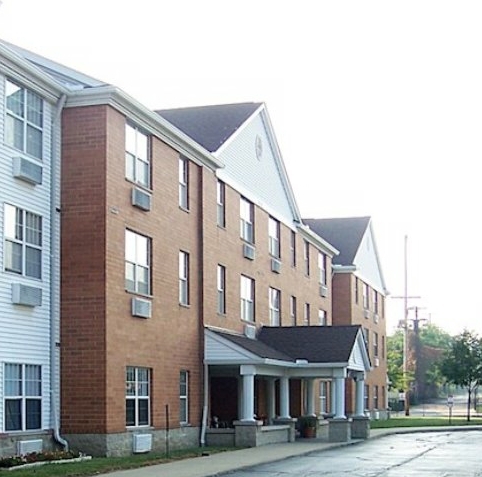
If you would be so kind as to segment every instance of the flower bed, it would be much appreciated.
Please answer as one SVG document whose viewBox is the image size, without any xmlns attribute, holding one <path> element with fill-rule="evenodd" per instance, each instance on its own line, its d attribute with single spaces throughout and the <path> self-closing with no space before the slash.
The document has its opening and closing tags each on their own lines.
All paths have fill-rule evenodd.
<svg viewBox="0 0 482 477">
<path fill-rule="evenodd" d="M 0 469 L 5 469 L 12 470 L 20 468 L 31 467 L 48 463 L 62 463 L 73 462 L 90 459 L 90 456 L 86 456 L 78 452 L 70 451 L 48 451 L 44 452 L 34 452 L 19 456 L 13 456 L 0 458 Z"/>
</svg>

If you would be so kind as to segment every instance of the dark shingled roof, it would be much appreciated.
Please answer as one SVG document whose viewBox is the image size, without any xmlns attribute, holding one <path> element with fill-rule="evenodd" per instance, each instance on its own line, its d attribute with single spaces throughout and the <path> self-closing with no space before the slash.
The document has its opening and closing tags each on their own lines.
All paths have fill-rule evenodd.
<svg viewBox="0 0 482 477">
<path fill-rule="evenodd" d="M 364 234 L 370 222 L 370 217 L 354 217 L 350 218 L 307 219 L 302 222 L 309 226 L 313 231 L 331 244 L 340 251 L 339 255 L 333 257 L 333 263 L 339 265 L 352 265 Z"/>
<path fill-rule="evenodd" d="M 224 142 L 259 108 L 262 103 L 241 103 L 237 104 L 215 105 L 208 106 L 192 107 L 156 111 L 156 113 L 168 121 L 210 152 L 216 152 Z"/>
<path fill-rule="evenodd" d="M 260 357 L 293 362 L 300 359 L 313 363 L 344 363 L 348 362 L 355 343 L 357 334 L 361 327 L 357 325 L 351 326 L 306 326 L 284 327 L 262 327 L 256 339 L 251 339 L 244 336 L 212 330 L 223 337 Z"/>
</svg>

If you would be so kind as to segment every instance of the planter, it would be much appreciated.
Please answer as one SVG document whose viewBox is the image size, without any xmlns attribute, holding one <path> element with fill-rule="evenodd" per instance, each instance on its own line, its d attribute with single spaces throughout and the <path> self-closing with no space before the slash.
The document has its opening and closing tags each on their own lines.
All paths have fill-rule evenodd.
<svg viewBox="0 0 482 477">
<path fill-rule="evenodd" d="M 309 426 L 302 428 L 302 437 L 307 438 L 312 438 L 316 437 L 316 431 L 315 427 L 307 427 Z"/>
</svg>

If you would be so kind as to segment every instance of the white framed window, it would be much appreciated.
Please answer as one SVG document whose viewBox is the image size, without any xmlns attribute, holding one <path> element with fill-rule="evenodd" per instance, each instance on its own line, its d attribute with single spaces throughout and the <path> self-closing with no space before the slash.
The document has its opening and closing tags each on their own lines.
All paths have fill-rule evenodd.
<svg viewBox="0 0 482 477">
<path fill-rule="evenodd" d="M 125 286 L 127 291 L 147 295 L 151 294 L 150 273 L 150 259 L 151 239 L 145 236 L 126 229 L 125 236 Z"/>
<path fill-rule="evenodd" d="M 183 424 L 187 424 L 189 421 L 189 375 L 188 371 L 181 370 L 180 373 L 180 423 Z"/>
<path fill-rule="evenodd" d="M 305 274 L 308 276 L 310 276 L 310 247 L 308 241 L 305 240 L 303 250 L 304 248 L 304 256 L 305 270 Z"/>
<path fill-rule="evenodd" d="M 377 332 L 373 332 L 373 353 L 374 357 L 378 357 L 379 355 L 379 336 Z"/>
<path fill-rule="evenodd" d="M 292 267 L 296 267 L 297 263 L 296 256 L 296 232 L 292 231 L 291 230 L 290 239 L 290 249 L 291 265 Z"/>
<path fill-rule="evenodd" d="M 189 163 L 187 158 L 181 157 L 179 159 L 179 206 L 185 210 L 189 210 Z"/>
<path fill-rule="evenodd" d="M 311 312 L 310 305 L 309 303 L 305 303 L 304 306 L 304 325 L 307 326 L 310 324 L 310 314 Z"/>
<path fill-rule="evenodd" d="M 241 275 L 240 286 L 241 308 L 241 319 L 247 321 L 254 322 L 255 320 L 254 300 L 255 294 L 255 283 L 253 279 L 243 275 Z"/>
<path fill-rule="evenodd" d="M 292 326 L 295 326 L 297 321 L 297 298 L 294 296 L 290 296 L 290 321 Z"/>
<path fill-rule="evenodd" d="M 218 264 L 217 269 L 217 312 L 220 314 L 226 314 L 226 268 L 222 265 Z"/>
<path fill-rule="evenodd" d="M 132 427 L 149 426 L 150 422 L 150 368 L 128 366 L 126 369 L 126 427 Z"/>
<path fill-rule="evenodd" d="M 369 286 L 365 283 L 363 283 L 363 305 L 364 309 L 369 309 Z"/>
<path fill-rule="evenodd" d="M 320 381 L 319 384 L 319 395 L 320 413 L 326 413 L 327 411 L 327 382 L 325 381 Z"/>
<path fill-rule="evenodd" d="M 224 228 L 226 225 L 226 213 L 225 209 L 226 191 L 226 187 L 224 182 L 218 180 L 217 183 L 217 225 Z"/>
<path fill-rule="evenodd" d="M 319 284 L 322 285 L 326 285 L 327 281 L 326 268 L 326 256 L 323 252 L 318 252 L 318 258 L 319 278 Z"/>
<path fill-rule="evenodd" d="M 137 127 L 130 124 L 126 123 L 125 129 L 126 171 L 125 171 L 127 179 L 150 189 L 150 159 L 149 136 L 143 132 Z"/>
<path fill-rule="evenodd" d="M 6 84 L 6 109 L 5 140 L 6 144 L 41 160 L 43 147 L 43 101 L 41 97 L 35 93 L 7 79 Z"/>
<path fill-rule="evenodd" d="M 4 212 L 4 231 L 5 239 L 4 262 L 5 271 L 12 272 L 21 275 L 34 278 L 41 279 L 42 273 L 42 217 L 38 215 L 5 203 Z"/>
<path fill-rule="evenodd" d="M 242 239 L 249 243 L 254 243 L 254 204 L 241 196 L 240 201 L 240 235 Z"/>
<path fill-rule="evenodd" d="M 319 325 L 324 326 L 326 326 L 327 322 L 327 314 L 325 310 L 321 309 L 319 309 L 318 312 L 318 321 Z"/>
<path fill-rule="evenodd" d="M 374 313 L 378 314 L 379 310 L 378 299 L 378 294 L 376 290 L 373 290 L 372 300 L 373 304 L 373 309 Z"/>
<path fill-rule="evenodd" d="M 280 326 L 280 321 L 281 293 L 278 289 L 270 287 L 269 290 L 269 306 L 270 326 Z"/>
<path fill-rule="evenodd" d="M 373 408 L 375 409 L 379 409 L 379 386 L 377 385 L 375 385 L 373 391 Z"/>
<path fill-rule="evenodd" d="M 181 251 L 179 253 L 179 303 L 183 305 L 189 305 L 189 255 L 187 252 Z"/>
<path fill-rule="evenodd" d="M 42 386 L 41 365 L 5 363 L 4 368 L 4 431 L 24 431 L 41 429 L 42 425 Z"/>
<path fill-rule="evenodd" d="M 355 296 L 355 303 L 358 304 L 359 300 L 359 281 L 358 277 L 356 277 L 354 278 L 355 282 L 354 290 Z"/>
<path fill-rule="evenodd" d="M 368 410 L 369 408 L 370 397 L 369 388 L 370 390 L 369 385 L 365 385 L 364 405 L 365 409 Z"/>
<path fill-rule="evenodd" d="M 269 232 L 269 251 L 270 255 L 276 258 L 280 258 L 280 222 L 272 217 L 269 217 L 269 226 L 268 224 Z"/>
</svg>

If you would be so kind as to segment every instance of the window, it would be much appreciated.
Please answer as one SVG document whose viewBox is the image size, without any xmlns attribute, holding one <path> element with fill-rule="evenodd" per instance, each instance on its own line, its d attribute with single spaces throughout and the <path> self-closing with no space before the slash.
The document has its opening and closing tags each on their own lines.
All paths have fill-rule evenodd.
<svg viewBox="0 0 482 477">
<path fill-rule="evenodd" d="M 150 188 L 150 168 L 149 145 L 149 139 L 147 135 L 142 132 L 136 127 L 126 123 L 125 132 L 126 166 L 126 178 L 147 188 Z"/>
<path fill-rule="evenodd" d="M 291 232 L 290 243 L 290 247 L 291 265 L 292 267 L 296 267 L 296 232 L 292 231 Z"/>
<path fill-rule="evenodd" d="M 326 326 L 326 311 L 321 309 L 319 309 L 318 314 L 318 319 L 319 325 Z"/>
<path fill-rule="evenodd" d="M 366 409 L 369 409 L 369 385 L 365 385 L 364 405 L 365 410 Z"/>
<path fill-rule="evenodd" d="M 379 309 L 378 304 L 378 294 L 374 289 L 373 291 L 373 310 L 375 314 L 378 314 Z"/>
<path fill-rule="evenodd" d="M 374 386 L 373 399 L 373 405 L 374 409 L 378 409 L 378 399 L 379 389 L 378 385 L 376 385 Z"/>
<path fill-rule="evenodd" d="M 291 296 L 290 299 L 290 317 L 291 325 L 295 327 L 297 320 L 297 300 L 295 296 Z"/>
<path fill-rule="evenodd" d="M 5 235 L 5 247 L 4 256 L 5 270 L 11 272 L 29 277 L 41 279 L 42 271 L 42 218 L 38 215 L 13 206 L 5 203 L 4 231 Z"/>
<path fill-rule="evenodd" d="M 133 367 L 129 366 L 126 370 L 126 427 L 148 426 L 150 422 L 150 369 L 141 367 Z"/>
<path fill-rule="evenodd" d="M 219 180 L 217 182 L 217 225 L 224 228 L 226 226 L 225 207 L 225 200 L 226 192 L 225 183 Z"/>
<path fill-rule="evenodd" d="M 369 288 L 367 284 L 363 283 L 363 305 L 364 309 L 369 309 Z"/>
<path fill-rule="evenodd" d="M 254 311 L 254 294 L 255 290 L 254 285 L 254 280 L 246 276 L 242 275 L 241 278 L 241 319 L 244 320 L 253 322 L 255 320 Z"/>
<path fill-rule="evenodd" d="M 189 305 L 189 254 L 180 250 L 179 255 L 179 303 L 183 305 Z"/>
<path fill-rule="evenodd" d="M 181 371 L 180 374 L 180 423 L 183 424 L 187 424 L 189 421 L 188 407 L 189 407 L 188 395 L 188 391 L 189 377 L 187 371 Z"/>
<path fill-rule="evenodd" d="M 280 222 L 272 217 L 269 217 L 269 251 L 270 255 L 276 258 L 280 258 Z"/>
<path fill-rule="evenodd" d="M 385 336 L 382 336 L 381 339 L 381 348 L 382 346 L 381 353 L 381 358 L 384 359 L 385 359 Z"/>
<path fill-rule="evenodd" d="M 326 413 L 327 411 L 327 385 L 326 381 L 320 381 L 319 384 L 319 395 L 320 409 L 320 413 Z"/>
<path fill-rule="evenodd" d="M 304 325 L 307 326 L 310 324 L 310 305 L 309 303 L 305 303 L 304 308 Z"/>
<path fill-rule="evenodd" d="M 355 278 L 355 303 L 358 304 L 359 300 L 359 280 L 356 276 Z"/>
<path fill-rule="evenodd" d="M 320 252 L 318 254 L 318 259 L 319 277 L 319 281 L 320 285 L 326 285 L 327 282 L 326 277 L 326 255 Z"/>
<path fill-rule="evenodd" d="M 150 256 L 151 240 L 147 237 L 126 229 L 125 238 L 126 245 L 125 254 L 125 287 L 130 292 L 144 294 L 151 294 L 150 277 Z"/>
<path fill-rule="evenodd" d="M 378 357 L 379 349 L 379 336 L 377 332 L 374 332 L 373 335 L 373 353 L 374 357 Z"/>
<path fill-rule="evenodd" d="M 309 243 L 306 241 L 304 241 L 304 255 L 305 269 L 305 273 L 308 277 L 310 274 L 310 254 Z"/>
<path fill-rule="evenodd" d="M 366 346 L 367 352 L 369 349 L 369 330 L 367 328 L 363 328 L 363 334 Z"/>
<path fill-rule="evenodd" d="M 188 163 L 188 159 L 181 157 L 179 159 L 179 206 L 184 209 L 189 210 L 188 183 L 189 185 Z"/>
<path fill-rule="evenodd" d="M 242 239 L 249 243 L 254 243 L 254 204 L 242 197 L 240 199 L 240 235 Z"/>
<path fill-rule="evenodd" d="M 281 293 L 280 290 L 269 287 L 269 304 L 270 326 L 280 326 L 280 301 L 281 303 L 280 297 Z"/>
<path fill-rule="evenodd" d="M 7 363 L 4 368 L 4 373 L 5 417 L 4 421 L 5 431 L 21 431 L 37 429 L 41 429 L 41 397 L 42 391 L 41 366 L 37 365 L 21 364 L 13 364 Z"/>
<path fill-rule="evenodd" d="M 42 160 L 43 138 L 43 101 L 41 97 L 34 93 L 8 80 L 6 81 L 6 109 L 5 140 L 6 144 L 37 158 Z"/>
<path fill-rule="evenodd" d="M 226 269 L 223 265 L 218 265 L 217 268 L 217 312 L 220 314 L 226 314 Z"/>
</svg>

